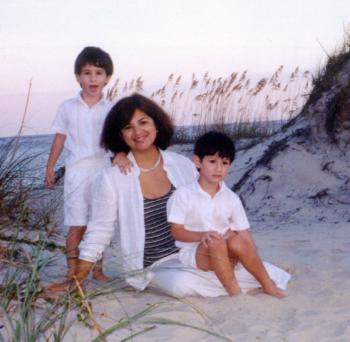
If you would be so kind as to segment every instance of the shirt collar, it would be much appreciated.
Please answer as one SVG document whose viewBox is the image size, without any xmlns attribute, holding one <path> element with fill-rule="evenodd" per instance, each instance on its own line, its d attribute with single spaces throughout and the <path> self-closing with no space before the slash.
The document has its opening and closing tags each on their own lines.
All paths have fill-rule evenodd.
<svg viewBox="0 0 350 342">
<path fill-rule="evenodd" d="M 104 105 L 109 103 L 110 102 L 107 98 L 103 92 L 101 98 L 93 107 L 100 104 Z M 86 106 L 88 106 L 87 104 L 82 97 L 82 93 L 81 91 L 77 94 L 76 99 L 77 101 Z"/>
<path fill-rule="evenodd" d="M 219 187 L 219 191 L 212 197 L 205 191 L 204 191 L 200 185 L 198 179 L 195 183 L 195 188 L 197 192 L 204 196 L 212 198 L 216 198 L 216 197 L 221 195 L 221 194 L 227 186 L 226 185 L 223 180 L 221 183 L 220 181 Z"/>
</svg>

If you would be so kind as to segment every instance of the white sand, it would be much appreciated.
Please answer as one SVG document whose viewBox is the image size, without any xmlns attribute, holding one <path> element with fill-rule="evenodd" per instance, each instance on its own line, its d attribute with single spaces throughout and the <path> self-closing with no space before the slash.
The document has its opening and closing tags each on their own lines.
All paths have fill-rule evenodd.
<svg viewBox="0 0 350 342">
<path fill-rule="evenodd" d="M 293 278 L 288 288 L 288 297 L 279 300 L 263 294 L 249 295 L 240 295 L 236 297 L 222 297 L 213 299 L 199 298 L 189 298 L 185 300 L 179 300 L 145 291 L 141 293 L 121 291 L 113 294 L 96 298 L 92 301 L 97 320 L 105 329 L 122 318 L 136 314 L 150 305 L 159 303 L 158 307 L 136 322 L 126 328 L 113 333 L 107 341 L 118 341 L 153 324 L 146 321 L 156 317 L 194 325 L 222 335 L 233 341 L 279 341 L 350 341 L 350 293 L 349 289 L 350 267 L 350 237 L 348 224 L 331 225 L 323 223 L 306 227 L 287 224 L 280 229 L 259 230 L 255 235 L 262 257 L 267 260 L 292 267 Z M 219 338 L 191 328 L 174 325 L 162 325 L 156 324 L 156 328 L 136 337 L 133 341 L 219 341 Z M 89 341 L 97 334 L 77 322 L 67 336 L 65 341 Z"/>
</svg>

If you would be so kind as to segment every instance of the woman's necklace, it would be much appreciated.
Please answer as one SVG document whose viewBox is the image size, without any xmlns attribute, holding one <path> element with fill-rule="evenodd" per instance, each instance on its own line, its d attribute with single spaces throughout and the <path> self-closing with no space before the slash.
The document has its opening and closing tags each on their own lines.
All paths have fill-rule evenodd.
<svg viewBox="0 0 350 342">
<path fill-rule="evenodd" d="M 141 172 L 146 173 L 147 173 L 153 170 L 158 167 L 159 163 L 160 164 L 161 159 L 161 155 L 160 152 L 158 158 L 155 162 L 154 165 L 149 168 L 144 168 L 140 166 L 138 166 Z"/>
</svg>

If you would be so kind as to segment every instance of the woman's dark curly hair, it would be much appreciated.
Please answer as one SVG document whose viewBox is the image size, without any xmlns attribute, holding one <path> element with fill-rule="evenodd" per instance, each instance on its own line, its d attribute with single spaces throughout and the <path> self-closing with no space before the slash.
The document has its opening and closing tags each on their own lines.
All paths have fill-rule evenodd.
<svg viewBox="0 0 350 342">
<path fill-rule="evenodd" d="M 169 145 L 174 132 L 174 126 L 168 114 L 158 105 L 153 101 L 146 97 L 136 93 L 118 101 L 111 109 L 106 118 L 104 124 L 101 137 L 101 146 L 105 149 L 115 153 L 122 152 L 128 153 L 130 150 L 129 146 L 126 144 L 122 136 L 122 130 L 131 120 L 136 110 L 140 110 L 153 119 L 157 130 L 157 135 L 154 145 L 161 149 L 166 149 Z"/>
</svg>

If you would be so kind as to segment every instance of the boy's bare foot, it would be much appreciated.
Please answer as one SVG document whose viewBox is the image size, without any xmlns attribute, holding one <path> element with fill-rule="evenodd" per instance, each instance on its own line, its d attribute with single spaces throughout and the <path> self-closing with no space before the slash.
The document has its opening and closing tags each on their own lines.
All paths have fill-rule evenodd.
<svg viewBox="0 0 350 342">
<path fill-rule="evenodd" d="M 228 293 L 230 296 L 234 296 L 240 294 L 241 292 L 241 290 L 239 286 L 237 285 L 234 286 L 234 287 L 230 289 L 226 289 Z"/>
<path fill-rule="evenodd" d="M 294 271 L 293 267 L 283 265 L 277 264 L 276 266 L 280 268 L 288 273 L 293 274 L 294 272 Z"/>
<path fill-rule="evenodd" d="M 94 272 L 92 276 L 93 279 L 103 283 L 108 282 L 108 281 L 112 279 L 111 278 L 106 276 L 104 273 L 100 272 Z"/>
<path fill-rule="evenodd" d="M 264 287 L 263 286 L 263 291 L 267 294 L 273 296 L 277 298 L 283 298 L 287 296 L 285 292 L 277 287 L 273 281 L 271 281 L 271 283 Z"/>
<path fill-rule="evenodd" d="M 248 290 L 247 289 L 247 294 L 250 295 L 255 295 L 260 294 L 265 292 L 261 289 L 263 288 L 253 288 Z"/>
</svg>

